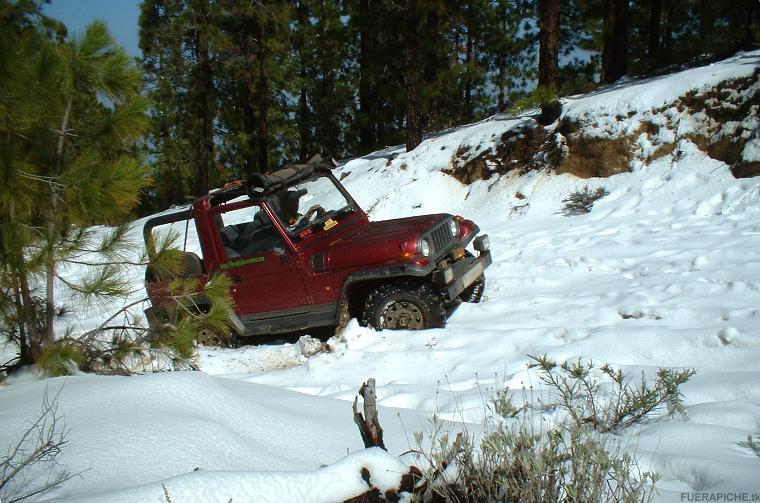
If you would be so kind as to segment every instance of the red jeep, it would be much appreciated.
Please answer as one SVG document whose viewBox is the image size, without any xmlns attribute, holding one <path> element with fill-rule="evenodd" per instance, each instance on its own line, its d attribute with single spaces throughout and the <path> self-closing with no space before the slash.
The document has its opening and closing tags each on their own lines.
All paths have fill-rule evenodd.
<svg viewBox="0 0 760 503">
<path fill-rule="evenodd" d="M 474 238 L 480 229 L 472 221 L 446 213 L 372 222 L 331 172 L 331 166 L 317 161 L 302 165 L 292 165 L 271 174 L 255 174 L 246 183 L 238 182 L 196 200 L 189 208 L 151 218 L 144 226 L 146 243 L 156 226 L 193 219 L 203 256 L 185 252 L 183 277 L 199 276 L 203 280 L 216 274 L 226 273 L 233 282 L 232 295 L 237 307 L 231 324 L 240 336 L 290 332 L 345 323 L 349 316 L 378 329 L 419 329 L 444 326 L 448 308 L 460 301 L 478 302 L 484 289 L 484 271 L 491 263 L 487 234 Z M 146 275 L 146 287 L 153 306 L 148 314 L 165 302 L 164 289 L 169 278 L 161 278 L 149 266 Z M 464 249 L 471 241 L 478 256 Z"/>
</svg>

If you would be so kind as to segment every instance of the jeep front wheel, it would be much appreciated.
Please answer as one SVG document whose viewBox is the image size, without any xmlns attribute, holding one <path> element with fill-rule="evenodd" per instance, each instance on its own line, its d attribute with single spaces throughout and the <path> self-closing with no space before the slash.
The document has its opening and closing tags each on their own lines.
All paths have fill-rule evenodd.
<svg viewBox="0 0 760 503">
<path fill-rule="evenodd" d="M 386 284 L 378 287 L 369 295 L 365 303 L 363 314 L 364 323 L 377 329 L 422 329 L 444 327 L 445 312 L 441 297 L 427 285 L 395 284 Z"/>
</svg>

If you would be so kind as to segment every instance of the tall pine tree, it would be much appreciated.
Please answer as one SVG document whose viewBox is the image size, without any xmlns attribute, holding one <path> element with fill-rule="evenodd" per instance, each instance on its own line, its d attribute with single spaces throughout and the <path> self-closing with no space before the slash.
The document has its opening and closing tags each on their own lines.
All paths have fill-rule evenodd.
<svg viewBox="0 0 760 503">
<path fill-rule="evenodd" d="M 11 338 L 18 344 L 22 363 L 35 363 L 54 342 L 57 317 L 64 309 L 56 295 L 57 283 L 64 285 L 81 303 L 104 296 L 120 296 L 126 294 L 115 257 L 127 227 L 119 226 L 99 244 L 88 227 L 96 223 L 118 224 L 134 206 L 147 179 L 139 155 L 138 142 L 147 124 L 147 103 L 140 95 L 140 73 L 123 50 L 116 46 L 103 22 L 92 23 L 82 37 L 51 37 L 37 5 L 31 1 L 18 4 L 0 0 L 0 25 L 4 50 L 0 59 L 0 87 L 3 98 L 0 108 L 0 161 L 5 190 L 0 200 L 1 254 L 4 260 L 0 278 L 0 290 L 5 308 L 3 325 L 10 325 Z M 75 281 L 63 276 L 61 265 L 69 263 L 92 268 L 92 273 Z M 87 262 L 85 252 L 96 249 L 111 258 L 105 265 Z"/>
</svg>

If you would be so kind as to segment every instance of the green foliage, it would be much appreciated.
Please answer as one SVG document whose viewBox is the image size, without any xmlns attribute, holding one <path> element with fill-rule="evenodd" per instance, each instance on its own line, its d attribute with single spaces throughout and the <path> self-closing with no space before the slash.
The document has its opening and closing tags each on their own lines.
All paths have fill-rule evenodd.
<svg viewBox="0 0 760 503">
<path fill-rule="evenodd" d="M 539 94 L 529 96 L 536 80 L 538 41 L 537 19 L 542 3 L 535 0 L 508 0 L 455 2 L 436 0 L 416 3 L 418 18 L 412 34 L 406 34 L 403 2 L 326 2 L 311 0 L 262 2 L 216 1 L 177 2 L 143 1 L 140 21 L 143 62 L 154 104 L 151 137 L 154 185 L 149 194 L 154 210 L 198 194 L 197 173 L 208 170 L 211 184 L 273 168 L 287 161 L 303 160 L 323 150 L 338 158 L 367 153 L 380 147 L 404 142 L 406 122 L 406 93 L 403 80 L 405 40 L 412 35 L 419 49 L 416 56 L 423 129 L 429 133 L 509 109 L 517 111 L 550 102 Z M 626 44 L 621 50 L 629 74 L 652 73 L 700 59 L 720 57 L 759 42 L 760 6 L 755 0 L 717 0 L 713 2 L 661 2 L 660 22 L 652 23 L 653 2 L 628 5 L 625 17 Z M 562 4 L 560 23 L 560 96 L 590 91 L 599 85 L 605 34 L 611 31 L 610 2 L 571 0 Z"/>
<path fill-rule="evenodd" d="M 210 170 L 212 183 L 239 177 L 261 170 L 269 170 L 286 161 L 303 160 L 322 150 L 338 158 L 403 141 L 406 116 L 403 58 L 406 34 L 397 28 L 404 23 L 403 5 L 391 2 L 325 2 L 302 0 L 297 2 L 243 3 L 230 1 L 185 3 L 151 0 L 143 3 L 140 21 L 143 62 L 154 104 L 151 138 L 155 186 L 148 192 L 155 209 L 182 202 L 191 195 L 198 175 L 187 166 Z M 419 29 L 413 34 L 421 51 L 418 56 L 424 127 L 431 132 L 494 112 L 491 91 L 495 78 L 502 97 L 524 89 L 531 78 L 532 33 L 522 21 L 533 14 L 531 2 L 486 2 L 481 0 L 459 4 L 437 1 L 419 3 Z M 211 117 L 214 125 L 214 140 L 201 148 L 208 132 L 201 127 Z M 207 49 L 207 59 L 200 57 L 200 47 Z"/>
<path fill-rule="evenodd" d="M 171 247 L 177 236 L 171 233 L 159 240 L 158 247 L 153 239 L 149 251 L 152 258 L 151 274 L 163 274 L 162 278 L 168 282 L 166 302 L 153 311 L 155 319 L 146 326 L 141 318 L 131 314 L 131 309 L 145 300 L 140 300 L 125 306 L 105 320 L 97 327 L 83 334 L 69 333 L 45 347 L 39 366 L 52 375 L 65 375 L 79 371 L 127 375 L 138 372 L 196 368 L 192 362 L 198 337 L 201 332 L 210 330 L 223 341 L 229 340 L 230 318 L 234 307 L 229 291 L 232 282 L 224 275 L 211 277 L 204 285 L 197 278 L 186 277 L 183 268 L 184 253 Z M 107 266 L 97 270 L 108 271 Z"/>
<path fill-rule="evenodd" d="M 596 74 L 599 63 L 599 56 L 593 56 L 587 60 L 576 58 L 569 62 L 564 66 L 560 68 L 559 75 L 560 88 L 559 93 L 560 96 L 569 96 L 577 94 L 583 94 L 592 92 L 599 87 Z"/>
<path fill-rule="evenodd" d="M 171 349 L 183 360 L 193 357 L 195 344 L 202 332 L 212 333 L 222 342 L 229 342 L 231 335 L 230 319 L 234 309 L 234 304 L 230 293 L 231 281 L 225 274 L 213 276 L 206 284 L 202 284 L 195 278 L 187 278 L 180 275 L 169 282 L 167 289 L 169 296 L 164 304 L 157 307 L 154 314 L 156 318 L 152 325 L 152 344 L 156 347 L 163 347 Z"/>
<path fill-rule="evenodd" d="M 570 194 L 562 200 L 563 205 L 562 212 L 565 216 L 571 216 L 589 213 L 595 202 L 609 194 L 607 190 L 603 187 L 598 187 L 592 191 L 587 185 L 582 190 L 578 190 Z"/>
<path fill-rule="evenodd" d="M 85 299 L 125 294 L 126 287 L 117 257 L 124 257 L 126 228 L 119 226 L 98 243 L 86 226 L 120 222 L 129 214 L 147 180 L 140 158 L 139 143 L 147 121 L 145 116 L 146 102 L 140 95 L 141 75 L 122 48 L 117 47 L 103 22 L 93 22 L 81 37 L 66 37 L 63 26 L 41 15 L 38 2 L 12 2 L 0 0 L 0 29 L 3 50 L 0 59 L 0 179 L 5 189 L 0 196 L 0 254 L 4 261 L 1 288 L 12 301 L 10 323 L 4 332 L 18 345 L 23 363 L 38 361 L 44 351 L 52 348 L 56 315 L 67 310 L 57 303 L 55 292 L 56 283 L 65 285 Z M 92 270 L 81 282 L 72 282 L 59 273 L 66 262 L 88 267 Z M 107 262 L 93 263 L 90 252 L 103 251 Z"/>
<path fill-rule="evenodd" d="M 665 405 L 670 416 L 677 414 L 685 416 L 680 386 L 688 381 L 695 373 L 694 369 L 677 370 L 662 368 L 658 369 L 656 379 L 650 385 L 642 372 L 640 381 L 635 385 L 628 382 L 621 369 L 615 369 L 606 363 L 597 369 L 592 362 L 584 363 L 580 361 L 558 364 L 545 356 L 530 356 L 534 365 L 540 369 L 540 380 L 552 388 L 557 398 L 555 404 L 566 411 L 575 427 L 582 427 L 587 425 L 600 432 L 615 432 L 639 422 L 658 408 Z M 608 397 L 603 393 L 597 375 L 605 376 L 611 380 L 613 388 Z"/>
<path fill-rule="evenodd" d="M 147 254 L 149 261 L 149 272 L 156 278 L 171 277 L 175 277 L 180 273 L 182 266 L 182 251 L 176 246 L 180 238 L 178 233 L 174 232 L 170 232 L 157 237 L 154 230 L 149 237 L 146 243 Z"/>
<path fill-rule="evenodd" d="M 183 316 L 177 326 L 171 329 L 160 332 L 158 336 L 154 339 L 154 343 L 159 347 L 167 347 L 174 351 L 180 358 L 187 359 L 191 358 L 194 354 L 194 345 L 199 329 L 199 322 L 192 316 Z"/>
<path fill-rule="evenodd" d="M 45 347 L 40 358 L 37 363 L 37 366 L 51 376 L 58 376 L 71 375 L 77 372 L 80 368 L 84 366 L 86 359 L 82 351 L 80 346 L 73 341 L 66 339 L 61 339 Z"/>
<path fill-rule="evenodd" d="M 507 114 L 514 115 L 520 115 L 539 107 L 543 104 L 552 102 L 558 99 L 558 94 L 549 88 L 543 87 L 538 87 L 531 92 L 527 94 L 516 96 L 510 108 L 506 112 Z"/>
</svg>

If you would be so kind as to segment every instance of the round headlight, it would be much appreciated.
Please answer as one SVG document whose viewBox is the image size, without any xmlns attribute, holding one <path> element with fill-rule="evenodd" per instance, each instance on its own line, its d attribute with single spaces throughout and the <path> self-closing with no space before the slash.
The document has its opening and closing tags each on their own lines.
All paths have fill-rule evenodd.
<svg viewBox="0 0 760 503">
<path fill-rule="evenodd" d="M 426 239 L 421 239 L 418 243 L 417 249 L 418 253 L 426 257 L 429 257 L 431 252 L 430 242 Z"/>
<path fill-rule="evenodd" d="M 458 221 L 454 219 L 453 219 L 449 221 L 449 229 L 452 237 L 456 239 L 457 238 L 459 238 L 460 230 L 460 226 Z"/>
</svg>

